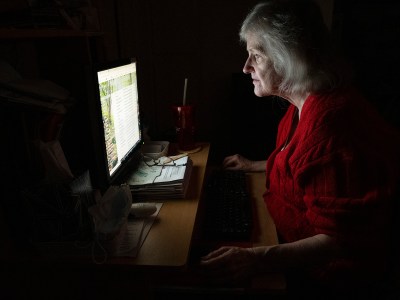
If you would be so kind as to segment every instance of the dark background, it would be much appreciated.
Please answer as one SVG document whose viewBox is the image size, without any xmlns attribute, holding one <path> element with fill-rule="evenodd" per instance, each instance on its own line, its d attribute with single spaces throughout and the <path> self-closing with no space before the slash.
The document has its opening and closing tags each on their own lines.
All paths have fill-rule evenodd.
<svg viewBox="0 0 400 300">
<path fill-rule="evenodd" d="M 255 97 L 250 79 L 241 72 L 247 55 L 244 45 L 239 44 L 238 33 L 241 22 L 256 0 L 237 1 L 227 0 L 172 0 L 168 1 L 148 0 L 98 0 L 90 2 L 95 11 L 94 18 L 88 18 L 81 27 L 85 30 L 97 32 L 87 37 L 57 33 L 58 29 L 68 27 L 64 20 L 49 39 L 39 33 L 46 26 L 34 24 L 36 33 L 23 34 L 21 38 L 7 31 L 10 27 L 6 20 L 20 20 L 14 16 L 19 8 L 26 6 L 27 1 L 19 0 L 11 3 L 4 0 L 0 2 L 1 25 L 0 40 L 0 58 L 10 63 L 23 77 L 48 79 L 68 89 L 76 100 L 66 115 L 60 137 L 60 141 L 70 166 L 75 175 L 79 175 L 87 169 L 93 154 L 88 120 L 91 113 L 88 109 L 90 91 L 96 86 L 87 86 L 86 66 L 94 63 L 128 57 L 136 57 L 138 64 L 138 75 L 142 122 L 152 139 L 174 141 L 174 128 L 172 122 L 171 104 L 182 103 L 184 79 L 188 77 L 187 103 L 195 105 L 196 140 L 211 142 L 210 163 L 219 164 L 226 155 L 240 153 L 253 159 L 265 159 L 274 146 L 276 127 L 285 109 L 285 105 L 276 99 Z M 389 121 L 398 126 L 399 99 L 397 88 L 399 76 L 399 35 L 400 5 L 395 1 L 373 0 L 318 0 L 325 20 L 343 53 L 354 66 L 356 83 Z M 37 173 L 38 164 L 36 155 L 22 149 L 32 141 L 22 138 L 25 133 L 14 108 L 2 107 L 2 134 L 9 147 L 2 148 L 2 156 L 7 158 L 1 165 L 18 180 L 22 173 Z M 87 0 L 63 0 L 64 5 L 87 5 Z M 29 25 L 20 26 L 16 29 L 29 29 Z M 37 3 L 50 3 L 50 0 L 42 0 Z M 28 137 L 34 137 L 35 133 L 28 133 Z"/>
<path fill-rule="evenodd" d="M 20 0 L 11 3 L 3 0 L 0 4 L 0 58 L 7 61 L 25 78 L 41 78 L 50 80 L 69 90 L 76 101 L 66 114 L 60 137 L 60 141 L 72 171 L 77 176 L 88 168 L 94 151 L 88 121 L 91 113 L 88 107 L 90 92 L 97 87 L 87 85 L 86 65 L 128 57 L 135 57 L 138 62 L 138 75 L 142 122 L 152 139 L 174 141 L 171 105 L 182 102 L 184 79 L 188 77 L 187 103 L 195 105 L 196 140 L 211 142 L 210 162 L 218 165 L 227 154 L 240 153 L 252 159 L 265 159 L 274 146 L 276 127 L 285 109 L 285 105 L 277 99 L 255 97 L 249 77 L 242 74 L 242 70 L 247 54 L 244 45 L 239 43 L 238 33 L 241 22 L 256 0 L 237 1 L 227 0 L 172 0 L 168 1 L 148 0 L 98 0 L 90 2 L 94 17 L 87 13 L 85 21 L 80 24 L 81 28 L 92 33 L 87 37 L 66 34 L 58 30 L 68 27 L 65 20 L 52 26 L 56 30 L 52 37 L 47 37 L 40 33 L 46 26 L 40 23 L 9 25 L 21 19 L 19 13 L 28 1 Z M 354 67 L 356 83 L 388 120 L 398 126 L 399 99 L 397 88 L 399 76 L 399 57 L 400 5 L 395 1 L 373 0 L 318 0 L 323 16 L 337 43 Z M 10 147 L 3 149 L 2 156 L 9 158 L 2 162 L 2 166 L 17 179 L 28 170 L 34 174 L 40 165 L 35 154 L 23 149 L 36 137 L 32 128 L 24 129 L 19 120 L 21 116 L 15 113 L 16 108 L 2 107 L 2 131 L 4 140 Z M 88 0 L 63 0 L 67 12 L 72 16 L 76 11 L 67 8 L 81 5 L 88 6 Z M 35 29 L 21 36 L 10 31 L 11 26 L 20 30 Z M 50 4 L 50 0 L 39 0 L 35 3 Z M 28 112 L 24 112 L 24 117 L 34 119 Z"/>
<path fill-rule="evenodd" d="M 97 88 L 87 84 L 86 66 L 93 63 L 134 56 L 138 62 L 138 75 L 142 122 L 153 140 L 174 140 L 171 105 L 182 102 L 184 79 L 188 77 L 187 103 L 195 104 L 196 140 L 212 142 L 210 162 L 219 164 L 225 155 L 239 152 L 255 159 L 264 159 L 273 146 L 276 124 L 282 113 L 270 99 L 260 99 L 253 96 L 251 83 L 241 73 L 247 54 L 244 46 L 239 43 L 238 33 L 241 22 L 249 10 L 257 1 L 172 0 L 168 1 L 148 0 L 97 0 L 91 2 L 97 13 L 97 22 L 82 26 L 86 30 L 100 32 L 87 38 L 60 34 L 50 37 L 43 37 L 40 32 L 45 26 L 35 24 L 37 33 L 14 37 L 12 33 L 0 34 L 0 58 L 6 60 L 25 78 L 41 78 L 50 80 L 68 89 L 76 100 L 66 115 L 60 137 L 60 141 L 71 169 L 77 175 L 85 171 L 93 155 L 88 120 L 91 113 L 87 108 L 91 89 Z M 20 149 L 26 142 L 22 136 L 16 116 L 4 111 L 4 134 L 13 149 Z M 31 170 L 35 173 L 39 163 L 35 162 L 36 157 L 23 149 L 4 153 L 5 158 L 16 156 L 15 163 L 24 171 Z M 0 9 L 4 29 L 8 28 L 6 20 L 20 20 L 14 17 L 28 1 L 18 0 L 12 3 L 2 0 Z M 318 1 L 324 4 L 323 9 L 328 24 L 332 22 L 333 1 Z M 85 0 L 62 0 L 66 7 L 75 3 L 85 3 Z M 15 168 L 8 161 L 4 166 L 16 173 Z M 30 29 L 29 25 L 17 25 L 17 29 Z M 62 21 L 59 27 L 63 29 L 69 25 Z M 50 0 L 42 0 L 37 3 L 50 3 Z M 33 140 L 35 133 L 30 133 Z M 14 123 L 12 131 L 9 126 Z"/>
<path fill-rule="evenodd" d="M 247 53 L 238 40 L 239 25 L 249 10 L 258 0 L 92 0 L 98 16 L 82 27 L 96 33 L 84 38 L 78 34 L 67 34 L 55 25 L 55 32 L 48 37 L 42 33 L 42 26 L 34 26 L 34 31 L 25 31 L 33 27 L 28 25 L 10 26 L 10 22 L 20 21 L 18 13 L 27 5 L 25 0 L 0 0 L 0 59 L 9 62 L 24 78 L 41 78 L 50 80 L 68 89 L 76 101 L 65 116 L 60 138 L 67 160 L 75 176 L 81 175 L 89 166 L 95 150 L 91 144 L 88 104 L 91 86 L 87 86 L 86 66 L 92 63 L 133 56 L 137 58 L 140 101 L 143 122 L 153 140 L 174 140 L 170 105 L 182 102 L 184 79 L 188 78 L 187 100 L 196 107 L 197 140 L 211 142 L 210 164 L 219 164 L 225 155 L 239 153 L 253 159 L 265 159 L 274 146 L 276 128 L 286 106 L 277 99 L 254 97 L 251 80 L 241 72 Z M 361 88 L 365 95 L 389 121 L 398 127 L 399 101 L 398 85 L 399 73 L 400 4 L 396 1 L 374 0 L 319 0 L 326 21 L 343 53 L 353 64 L 355 71 L 355 83 Z M 18 241 L 25 241 L 32 231 L 31 210 L 27 212 L 22 191 L 43 175 L 43 166 L 39 154 L 31 149 L 37 136 L 37 123 L 43 120 L 43 113 L 28 108 L 12 106 L 0 102 L 0 132 L 2 139 L 0 154 L 0 165 L 3 177 L 1 182 L 0 233 L 3 239 L 0 253 L 7 253 L 7 239 L 12 235 Z M 31 284 L 29 274 L 21 281 L 20 274 L 27 272 L 24 267 L 9 273 L 6 268 L 2 275 L 14 274 L 9 281 L 19 287 Z M 52 224 L 75 221 L 64 215 L 68 219 L 46 220 Z M 93 277 L 98 270 L 94 270 L 93 274 L 81 273 L 82 282 Z M 64 0 L 63 3 L 80 3 L 86 0 Z M 60 22 L 59 27 L 64 28 L 66 22 Z M 11 31 L 9 27 L 16 27 L 19 31 Z M 53 226 L 44 226 L 48 231 Z M 30 272 L 36 274 L 36 268 Z"/>
</svg>

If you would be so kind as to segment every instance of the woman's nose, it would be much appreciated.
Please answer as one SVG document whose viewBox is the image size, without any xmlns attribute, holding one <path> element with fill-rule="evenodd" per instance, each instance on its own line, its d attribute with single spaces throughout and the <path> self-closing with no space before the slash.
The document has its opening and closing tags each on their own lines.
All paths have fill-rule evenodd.
<svg viewBox="0 0 400 300">
<path fill-rule="evenodd" d="M 245 63 L 243 67 L 243 71 L 246 75 L 247 74 L 251 73 L 253 68 L 251 66 L 249 62 L 249 58 L 248 58 Z"/>
</svg>

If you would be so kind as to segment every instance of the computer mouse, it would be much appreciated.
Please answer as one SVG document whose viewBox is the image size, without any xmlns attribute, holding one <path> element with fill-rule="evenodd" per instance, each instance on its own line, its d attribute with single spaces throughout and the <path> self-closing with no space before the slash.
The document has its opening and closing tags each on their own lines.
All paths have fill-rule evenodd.
<svg viewBox="0 0 400 300">
<path fill-rule="evenodd" d="M 147 217 L 153 214 L 157 211 L 157 206 L 153 203 L 148 203 L 142 202 L 144 203 L 133 203 L 130 210 L 130 214 L 131 216 L 140 217 Z"/>
</svg>

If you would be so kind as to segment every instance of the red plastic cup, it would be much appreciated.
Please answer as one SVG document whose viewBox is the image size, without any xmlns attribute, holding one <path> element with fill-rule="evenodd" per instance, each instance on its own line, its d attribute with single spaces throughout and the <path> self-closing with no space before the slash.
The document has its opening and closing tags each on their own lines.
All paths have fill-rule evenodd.
<svg viewBox="0 0 400 300">
<path fill-rule="evenodd" d="M 173 118 L 175 126 L 176 132 L 176 137 L 178 145 L 179 150 L 186 151 L 191 150 L 195 148 L 195 128 L 194 124 L 195 110 L 193 105 L 172 105 Z"/>
</svg>

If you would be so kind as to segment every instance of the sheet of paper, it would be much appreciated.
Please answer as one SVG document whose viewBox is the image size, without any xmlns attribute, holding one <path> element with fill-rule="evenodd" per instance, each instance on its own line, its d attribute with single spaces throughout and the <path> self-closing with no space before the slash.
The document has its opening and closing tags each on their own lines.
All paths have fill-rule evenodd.
<svg viewBox="0 0 400 300">
<path fill-rule="evenodd" d="M 148 217 L 144 218 L 137 218 L 130 220 L 129 219 L 127 231 L 122 241 L 116 256 L 136 257 L 146 237 L 150 230 L 152 225 L 158 214 L 162 206 L 162 203 L 153 203 L 157 206 L 157 211 L 152 215 Z"/>
<path fill-rule="evenodd" d="M 179 166 L 181 164 L 186 164 L 187 158 L 186 156 L 186 159 L 184 163 L 182 162 L 176 161 L 177 166 L 172 167 L 168 166 L 169 167 L 163 167 L 162 170 L 161 175 L 156 178 L 155 177 L 154 183 L 158 183 L 167 182 L 171 181 L 182 180 L 184 177 L 186 166 L 187 165 L 181 166 L 183 165 Z M 183 160 L 183 157 L 182 159 L 179 160 Z"/>
</svg>

